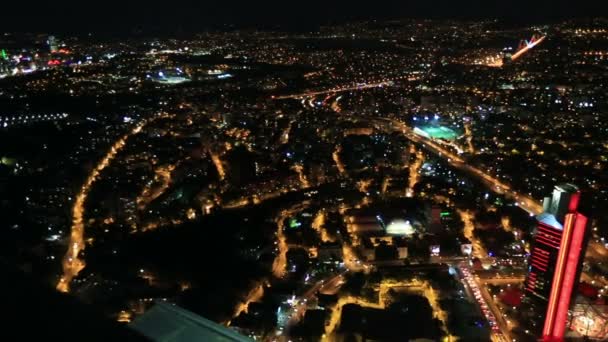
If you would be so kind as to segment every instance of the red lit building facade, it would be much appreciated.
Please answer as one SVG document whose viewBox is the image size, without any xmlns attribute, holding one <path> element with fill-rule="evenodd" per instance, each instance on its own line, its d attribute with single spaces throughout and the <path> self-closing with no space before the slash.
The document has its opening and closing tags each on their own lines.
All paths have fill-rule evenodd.
<svg viewBox="0 0 608 342">
<path fill-rule="evenodd" d="M 538 216 L 536 231 L 531 247 L 531 253 L 528 266 L 528 272 L 524 286 L 526 297 L 535 304 L 537 313 L 546 313 L 539 316 L 538 326 L 542 325 L 542 336 L 544 341 L 562 341 L 565 333 L 570 305 L 574 290 L 578 284 L 587 240 L 587 217 L 577 212 L 580 196 L 580 192 L 576 186 L 569 184 L 563 184 L 555 187 L 552 197 L 545 198 L 543 213 Z"/>
</svg>

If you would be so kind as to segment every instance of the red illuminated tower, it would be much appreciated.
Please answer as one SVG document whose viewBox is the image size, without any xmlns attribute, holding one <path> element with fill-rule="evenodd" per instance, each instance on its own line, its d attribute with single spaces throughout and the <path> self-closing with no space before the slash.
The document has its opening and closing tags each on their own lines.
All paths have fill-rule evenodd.
<svg viewBox="0 0 608 342">
<path fill-rule="evenodd" d="M 538 223 L 536 233 L 534 237 L 529 264 L 529 270 L 525 285 L 526 294 L 535 299 L 541 312 L 545 312 L 542 334 L 544 341 L 560 341 L 564 338 L 570 304 L 574 287 L 579 281 L 586 242 L 587 218 L 583 215 L 577 212 L 580 196 L 580 192 L 576 186 L 569 184 L 563 184 L 555 187 L 552 196 L 545 198 L 543 213 L 537 217 Z"/>
</svg>

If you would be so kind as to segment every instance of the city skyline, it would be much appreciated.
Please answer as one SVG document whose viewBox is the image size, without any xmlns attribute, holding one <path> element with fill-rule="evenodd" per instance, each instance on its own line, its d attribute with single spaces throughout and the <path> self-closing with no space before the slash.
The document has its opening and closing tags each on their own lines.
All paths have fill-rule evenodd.
<svg viewBox="0 0 608 342">
<path fill-rule="evenodd" d="M 608 339 L 608 103 L 608 18 L 586 16 L 592 8 L 583 2 L 564 19 L 567 7 L 541 1 L 522 8 L 503 2 L 493 9 L 478 7 L 478 0 L 446 5 L 442 1 L 364 4 L 218 4 L 179 2 L 89 6 L 32 6 L 28 25 L 0 34 L 0 266 L 6 274 L 0 294 L 10 315 L 6 329 L 28 341 L 40 330 L 51 340 L 174 340 L 289 341 L 404 340 L 522 342 Z M 21 20 L 16 15 L 2 25 Z"/>
</svg>

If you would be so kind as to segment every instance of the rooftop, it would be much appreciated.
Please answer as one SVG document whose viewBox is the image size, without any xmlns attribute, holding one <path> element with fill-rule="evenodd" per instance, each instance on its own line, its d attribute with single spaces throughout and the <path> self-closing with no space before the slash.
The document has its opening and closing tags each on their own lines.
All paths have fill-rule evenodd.
<svg viewBox="0 0 608 342">
<path fill-rule="evenodd" d="M 243 336 L 232 330 L 179 307 L 165 302 L 157 302 L 154 306 L 143 315 L 134 320 L 130 325 L 133 329 L 154 341 L 165 342 L 199 341 L 216 342 L 251 342 L 249 338 Z"/>
</svg>

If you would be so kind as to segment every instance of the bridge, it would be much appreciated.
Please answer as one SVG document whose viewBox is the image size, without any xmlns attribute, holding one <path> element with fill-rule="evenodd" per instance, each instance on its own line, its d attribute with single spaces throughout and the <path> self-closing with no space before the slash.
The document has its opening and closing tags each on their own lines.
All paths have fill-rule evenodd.
<svg viewBox="0 0 608 342">
<path fill-rule="evenodd" d="M 542 42 L 546 39 L 546 35 L 534 34 L 530 40 L 521 40 L 519 45 L 515 53 L 508 58 L 504 58 L 499 56 L 493 57 L 488 57 L 484 65 L 492 67 L 503 67 L 505 63 L 509 63 L 515 61 L 521 57 L 533 48 Z"/>
<path fill-rule="evenodd" d="M 515 61 L 516 60 L 522 56 L 530 50 L 542 42 L 546 37 L 547 36 L 535 35 L 537 34 L 533 35 L 529 41 L 527 40 L 522 40 L 519 45 L 518 50 L 516 53 L 511 56 L 511 61 Z"/>
</svg>

